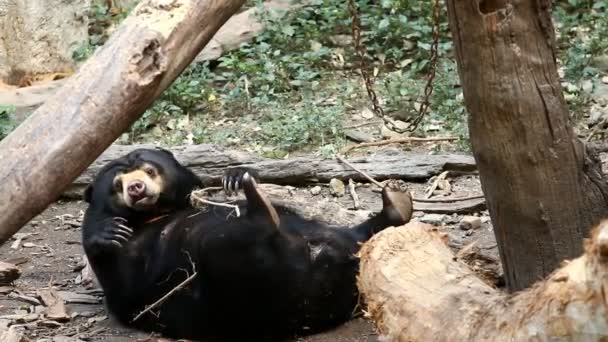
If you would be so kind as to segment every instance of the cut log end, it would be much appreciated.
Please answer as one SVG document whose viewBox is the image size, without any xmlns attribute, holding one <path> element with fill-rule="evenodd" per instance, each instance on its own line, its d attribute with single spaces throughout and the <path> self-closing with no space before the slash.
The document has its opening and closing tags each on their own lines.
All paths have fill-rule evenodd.
<svg viewBox="0 0 608 342">
<path fill-rule="evenodd" d="M 563 265 L 545 280 L 538 282 L 530 288 L 514 295 L 507 294 L 486 284 L 463 263 L 456 259 L 443 240 L 443 236 L 430 225 L 413 222 L 401 227 L 387 229 L 375 236 L 361 248 L 361 271 L 358 281 L 370 317 L 375 321 L 382 336 L 391 341 L 428 341 L 432 340 L 503 341 L 541 339 L 598 340 L 608 335 L 608 315 L 605 296 L 605 281 L 608 277 L 608 221 L 604 221 L 593 230 L 590 238 L 585 241 L 585 254 Z"/>
<path fill-rule="evenodd" d="M 591 238 L 585 241 L 585 249 L 587 254 L 591 255 L 595 255 L 599 256 L 604 263 L 608 262 L 608 220 L 604 220 L 591 232 Z"/>
</svg>

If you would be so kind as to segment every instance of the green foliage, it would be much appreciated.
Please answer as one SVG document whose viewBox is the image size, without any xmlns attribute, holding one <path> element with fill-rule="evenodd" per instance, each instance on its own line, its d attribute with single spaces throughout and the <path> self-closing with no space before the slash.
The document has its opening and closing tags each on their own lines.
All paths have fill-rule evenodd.
<svg viewBox="0 0 608 342">
<path fill-rule="evenodd" d="M 180 75 L 173 83 L 155 102 L 154 106 L 147 110 L 143 115 L 131 128 L 131 135 L 133 138 L 143 133 L 151 127 L 156 125 L 165 124 L 171 119 L 192 113 L 206 105 L 208 100 L 214 96 L 210 85 L 207 83 L 210 78 L 210 71 L 206 64 L 200 64 L 189 68 Z"/>
<path fill-rule="evenodd" d="M 94 0 L 91 4 L 89 11 L 89 41 L 74 52 L 72 57 L 74 61 L 81 62 L 89 58 L 94 53 L 97 48 L 101 46 L 107 41 L 108 37 L 107 31 L 112 26 L 116 26 L 127 17 L 132 8 L 126 8 L 112 9 L 120 11 L 118 13 L 112 12 L 107 6 L 106 1 Z M 134 7 L 137 2 L 134 2 L 133 5 Z"/>
<path fill-rule="evenodd" d="M 357 64 L 351 37 L 351 17 L 345 0 L 312 0 L 310 4 L 290 13 L 276 13 L 260 10 L 257 14 L 267 28 L 251 42 L 225 54 L 212 69 L 207 64 L 188 68 L 133 128 L 133 140 L 153 127 L 163 127 L 171 120 L 184 116 L 190 117 L 193 123 L 189 130 L 195 142 L 211 141 L 223 143 L 238 142 L 264 148 L 265 153 L 280 157 L 291 151 L 316 146 L 321 154 L 330 155 L 342 141 L 341 122 L 350 108 L 369 104 L 358 74 L 350 72 Z M 362 35 L 370 63 L 377 73 L 376 90 L 383 100 L 385 111 L 395 118 L 406 121 L 415 115 L 424 89 L 432 36 L 431 2 L 404 0 L 357 0 L 362 24 Z M 555 7 L 555 15 L 560 28 L 559 55 L 564 67 L 566 79 L 574 84 L 596 76 L 597 72 L 590 64 L 592 56 L 608 51 L 608 18 L 604 15 L 607 1 L 570 0 Z M 441 13 L 439 51 L 440 57 L 430 111 L 420 126 L 419 133 L 430 134 L 445 132 L 461 137 L 461 147 L 467 149 L 466 113 L 455 64 L 450 54 L 452 47 L 444 4 L 440 3 Z M 320 108 L 312 99 L 322 96 L 334 99 L 335 105 Z M 582 108 L 586 98 L 578 96 L 569 104 Z M 179 136 L 175 141 L 182 141 L 186 132 L 173 132 Z M 248 3 L 261 9 L 261 0 Z M 234 123 L 230 125 L 216 124 L 221 121 Z M 253 125 L 260 130 L 251 132 Z"/>
<path fill-rule="evenodd" d="M 589 103 L 589 94 L 582 90 L 582 84 L 599 76 L 599 71 L 594 67 L 592 62 L 594 57 L 608 54 L 608 18 L 605 13 L 608 8 L 608 1 L 568 0 L 567 3 L 561 2 L 553 9 L 558 29 L 558 56 L 562 63 L 565 78 L 568 83 L 578 86 L 578 90 L 566 89 L 569 107 L 575 118 L 580 118 L 585 111 Z"/>
<path fill-rule="evenodd" d="M 0 140 L 4 139 L 16 126 L 16 124 L 11 116 L 15 111 L 15 107 L 13 106 L 0 105 Z"/>
<path fill-rule="evenodd" d="M 597 75 L 597 70 L 590 66 L 591 58 L 599 54 L 608 52 L 608 42 L 605 38 L 608 34 L 608 17 L 604 14 L 608 8 L 608 1 L 601 1 L 591 2 L 587 0 L 568 0 L 568 6 L 556 6 L 554 13 L 557 21 L 560 34 L 558 40 L 560 56 L 564 63 L 565 71 L 565 77 L 572 81 L 579 81 L 582 79 L 591 77 Z"/>
<path fill-rule="evenodd" d="M 340 129 L 342 118 L 341 106 L 319 107 L 309 100 L 305 100 L 303 104 L 295 108 L 289 106 L 283 107 L 286 109 L 279 111 L 274 111 L 264 118 L 261 124 L 260 140 L 267 145 L 276 146 L 278 150 L 291 151 L 304 148 L 308 146 L 323 146 L 323 151 L 326 155 L 335 141 L 342 137 Z"/>
</svg>

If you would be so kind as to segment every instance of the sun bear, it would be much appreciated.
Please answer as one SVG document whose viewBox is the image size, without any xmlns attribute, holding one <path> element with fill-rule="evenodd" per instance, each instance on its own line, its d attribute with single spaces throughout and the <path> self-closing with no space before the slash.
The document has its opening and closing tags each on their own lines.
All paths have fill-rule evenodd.
<svg viewBox="0 0 608 342">
<path fill-rule="evenodd" d="M 138 149 L 105 165 L 85 192 L 85 199 L 89 204 L 83 223 L 83 248 L 104 292 L 107 309 L 121 323 L 144 331 L 157 332 L 169 337 L 208 341 L 277 341 L 330 328 L 350 319 L 357 308 L 358 298 L 356 280 L 359 264 L 356 256 L 361 244 L 386 227 L 404 224 L 411 218 L 412 205 L 409 193 L 386 187 L 382 190 L 383 210 L 356 227 L 330 227 L 320 222 L 305 219 L 291 210 L 271 203 L 257 186 L 255 171 L 241 168 L 228 169 L 221 181 L 226 192 L 244 191 L 246 200 L 239 202 L 241 215 L 237 218 L 231 208 L 212 206 L 203 210 L 191 207 L 189 193 L 202 184 L 199 178 L 175 159 L 171 152 L 161 149 Z M 173 293 L 159 306 L 133 320 L 141 312 L 195 273 L 196 277 L 183 288 Z"/>
</svg>

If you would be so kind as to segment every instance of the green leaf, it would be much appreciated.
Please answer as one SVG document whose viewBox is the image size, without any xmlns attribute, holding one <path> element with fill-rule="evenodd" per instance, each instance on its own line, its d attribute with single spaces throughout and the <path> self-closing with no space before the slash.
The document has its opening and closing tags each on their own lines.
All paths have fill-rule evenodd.
<svg viewBox="0 0 608 342">
<path fill-rule="evenodd" d="M 287 25 L 282 28 L 282 32 L 286 35 L 290 37 L 294 35 L 295 31 L 294 27 L 290 25 Z"/>
<path fill-rule="evenodd" d="M 389 19 L 387 18 L 385 18 L 381 20 L 379 24 L 379 29 L 383 29 L 389 26 Z"/>
</svg>

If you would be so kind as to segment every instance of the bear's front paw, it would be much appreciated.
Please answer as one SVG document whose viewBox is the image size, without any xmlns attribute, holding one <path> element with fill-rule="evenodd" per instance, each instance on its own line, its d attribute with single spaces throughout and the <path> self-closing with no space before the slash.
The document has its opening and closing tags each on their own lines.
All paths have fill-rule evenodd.
<svg viewBox="0 0 608 342">
<path fill-rule="evenodd" d="M 235 194 L 242 189 L 243 185 L 243 179 L 247 173 L 248 175 L 254 179 L 258 179 L 258 175 L 256 171 L 252 169 L 246 168 L 234 168 L 226 170 L 222 178 L 222 184 L 223 188 L 227 195 Z"/>
<path fill-rule="evenodd" d="M 95 238 L 95 242 L 99 247 L 113 249 L 122 249 L 132 236 L 133 230 L 127 226 L 127 220 L 121 217 L 114 217 L 109 219 L 104 228 Z"/>
</svg>

